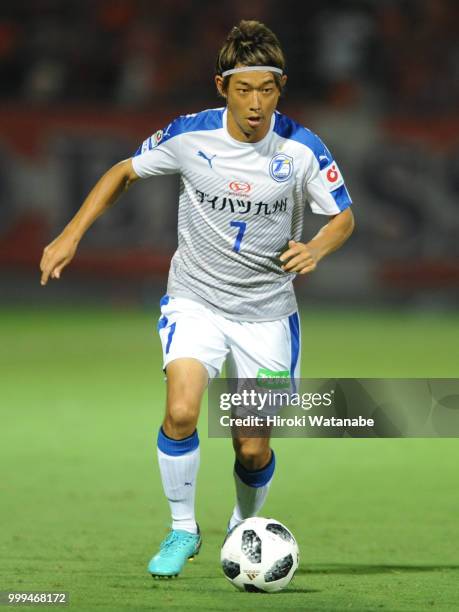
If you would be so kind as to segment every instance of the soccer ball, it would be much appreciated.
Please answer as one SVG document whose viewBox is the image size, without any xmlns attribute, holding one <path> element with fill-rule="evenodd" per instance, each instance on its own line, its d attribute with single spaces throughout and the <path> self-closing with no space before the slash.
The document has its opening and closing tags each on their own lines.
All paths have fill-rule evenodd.
<svg viewBox="0 0 459 612">
<path fill-rule="evenodd" d="M 281 523 L 273 519 L 253 517 L 245 520 L 230 531 L 223 544 L 221 552 L 221 562 L 223 571 L 227 579 L 239 590 L 250 591 L 276 592 L 286 587 L 290 582 L 299 564 L 299 550 L 295 539 L 290 531 Z"/>
</svg>

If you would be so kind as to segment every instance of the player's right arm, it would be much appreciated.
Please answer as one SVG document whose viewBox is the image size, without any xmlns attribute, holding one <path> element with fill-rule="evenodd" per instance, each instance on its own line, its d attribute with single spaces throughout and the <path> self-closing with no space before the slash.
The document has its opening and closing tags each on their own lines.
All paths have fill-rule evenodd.
<svg viewBox="0 0 459 612">
<path fill-rule="evenodd" d="M 59 279 L 63 268 L 68 265 L 75 255 L 79 242 L 85 233 L 98 217 L 113 205 L 122 192 L 128 188 L 130 184 L 139 178 L 147 178 L 151 176 L 176 173 L 180 171 L 180 148 L 178 136 L 184 131 L 183 123 L 188 119 L 180 117 L 173 121 L 163 130 L 159 130 L 143 142 L 132 158 L 118 163 L 105 173 L 89 194 L 80 209 L 58 237 L 45 248 L 43 254 L 40 265 L 42 274 L 40 283 L 45 286 L 49 278 Z"/>
<path fill-rule="evenodd" d="M 79 243 L 84 234 L 97 218 L 113 205 L 123 191 L 127 190 L 131 183 L 139 178 L 133 169 L 132 160 L 128 159 L 118 163 L 108 170 L 99 180 L 91 191 L 78 211 L 61 233 L 44 249 L 40 265 L 41 273 L 41 285 L 46 285 L 49 278 L 60 278 L 61 270 L 70 263 L 76 252 Z"/>
</svg>

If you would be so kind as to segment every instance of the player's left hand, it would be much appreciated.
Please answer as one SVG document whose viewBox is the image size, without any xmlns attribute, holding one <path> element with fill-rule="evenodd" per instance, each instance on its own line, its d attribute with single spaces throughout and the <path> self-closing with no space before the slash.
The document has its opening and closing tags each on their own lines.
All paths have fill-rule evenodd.
<svg viewBox="0 0 459 612">
<path fill-rule="evenodd" d="M 282 269 L 287 272 L 292 272 L 300 274 L 305 274 L 313 271 L 316 269 L 318 261 L 318 256 L 314 249 L 306 244 L 290 240 L 288 244 L 289 248 L 280 257 L 280 261 L 283 262 Z"/>
</svg>

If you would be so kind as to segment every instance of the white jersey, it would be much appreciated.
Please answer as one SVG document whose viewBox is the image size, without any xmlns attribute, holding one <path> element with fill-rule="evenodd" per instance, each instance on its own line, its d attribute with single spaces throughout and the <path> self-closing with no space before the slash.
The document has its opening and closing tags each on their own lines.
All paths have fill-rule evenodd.
<svg viewBox="0 0 459 612">
<path fill-rule="evenodd" d="M 288 316 L 297 310 L 292 283 L 295 274 L 282 271 L 279 257 L 288 246 L 288 240 L 299 240 L 302 234 L 305 202 L 309 203 L 312 213 L 335 215 L 349 206 L 351 200 L 336 162 L 319 137 L 279 112 L 273 114 L 269 131 L 263 139 L 255 143 L 245 143 L 232 138 L 227 129 L 227 109 L 219 108 L 177 118 L 164 129 L 158 131 L 141 145 L 132 160 L 134 170 L 141 179 L 155 175 L 179 173 L 181 177 L 178 223 L 178 247 L 171 262 L 167 292 L 169 296 L 184 297 L 198 301 L 231 319 L 251 321 L 275 320 Z"/>
</svg>

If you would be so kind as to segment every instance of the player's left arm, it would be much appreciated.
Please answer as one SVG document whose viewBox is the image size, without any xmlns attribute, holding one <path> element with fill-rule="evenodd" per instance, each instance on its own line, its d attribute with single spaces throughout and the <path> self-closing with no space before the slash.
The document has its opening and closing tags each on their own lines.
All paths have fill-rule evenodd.
<svg viewBox="0 0 459 612">
<path fill-rule="evenodd" d="M 293 272 L 301 274 L 305 274 L 315 270 L 319 261 L 325 256 L 341 247 L 347 240 L 352 233 L 355 225 L 352 211 L 350 206 L 338 214 L 332 216 L 329 222 L 324 226 L 320 230 L 309 242 L 303 243 L 290 240 L 288 245 L 289 247 L 280 257 L 281 262 L 283 262 L 282 269 L 287 272 Z"/>
</svg>

